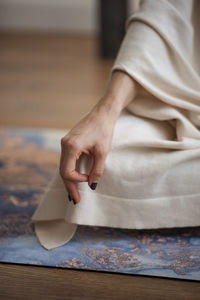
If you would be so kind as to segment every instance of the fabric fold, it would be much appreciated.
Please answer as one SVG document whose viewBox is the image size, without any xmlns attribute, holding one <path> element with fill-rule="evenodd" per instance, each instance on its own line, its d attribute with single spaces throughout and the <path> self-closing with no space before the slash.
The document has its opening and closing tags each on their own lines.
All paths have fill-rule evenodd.
<svg viewBox="0 0 200 300">
<path fill-rule="evenodd" d="M 69 202 L 67 198 L 67 193 L 63 182 L 59 174 L 59 167 L 57 167 L 55 171 L 54 175 L 46 190 L 45 194 L 41 200 L 39 204 L 31 218 L 31 220 L 34 224 L 35 233 L 40 243 L 45 249 L 49 250 L 65 244 L 72 238 L 76 231 L 78 225 L 66 221 L 65 218 L 66 211 L 67 211 L 69 206 Z"/>
<path fill-rule="evenodd" d="M 79 182 L 77 186 L 82 200 L 75 206 L 67 200 L 67 192 L 57 169 L 44 198 L 38 206 L 32 218 L 36 226 L 36 233 L 42 245 L 49 249 L 64 244 L 72 238 L 78 225 L 101 226 L 134 229 L 144 229 L 200 226 L 200 189 L 199 180 L 200 158 L 200 29 L 198 24 L 200 17 L 200 2 L 195 0 L 184 1 L 180 0 L 142 0 L 138 9 L 126 22 L 127 31 L 111 71 L 121 70 L 140 83 L 141 87 L 136 97 L 122 111 L 115 125 L 111 147 L 106 159 L 104 171 L 95 190 L 90 189 L 87 182 Z M 89 173 L 93 162 L 92 157 L 82 154 L 77 162 L 76 169 L 81 173 Z"/>
<path fill-rule="evenodd" d="M 156 119 L 160 118 L 160 112 L 166 112 L 172 118 L 176 109 L 178 115 L 186 113 L 187 117 L 184 122 L 177 122 L 177 135 L 179 140 L 185 137 L 189 138 L 194 135 L 196 139 L 200 139 L 200 134 L 199 130 L 200 124 L 200 68 L 199 57 L 200 49 L 199 26 L 197 21 L 196 10 L 200 5 L 199 1 L 166 1 L 148 0 L 140 2 L 140 9 L 127 20 L 127 31 L 112 69 L 111 72 L 118 70 L 126 72 L 138 82 L 149 96 L 146 95 L 146 100 L 141 101 L 140 95 L 126 107 L 132 112 L 138 116 L 142 110 L 142 116 L 148 116 L 152 111 L 151 118 Z M 153 113 L 149 104 L 149 99 L 153 99 L 153 95 L 155 100 L 151 101 L 151 105 L 155 102 Z M 194 45 L 194 35 L 195 37 L 195 48 Z M 188 123 L 185 127 L 183 123 Z M 187 127 L 190 126 L 189 133 Z M 159 106 L 163 107 L 162 111 Z M 198 32 L 198 40 L 196 38 Z M 182 128 L 180 131 L 180 123 Z"/>
</svg>

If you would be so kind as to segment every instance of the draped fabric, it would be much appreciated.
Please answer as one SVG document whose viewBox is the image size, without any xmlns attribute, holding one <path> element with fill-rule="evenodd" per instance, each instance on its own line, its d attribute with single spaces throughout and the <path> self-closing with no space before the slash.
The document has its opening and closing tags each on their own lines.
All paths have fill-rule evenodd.
<svg viewBox="0 0 200 300">
<path fill-rule="evenodd" d="M 110 150 L 106 158 L 104 171 L 98 183 L 96 190 L 91 190 L 86 182 L 77 183 L 81 200 L 76 206 L 67 200 L 67 192 L 57 169 L 45 195 L 39 204 L 32 217 L 35 227 L 36 234 L 42 246 L 49 249 L 62 245 L 71 239 L 76 231 L 78 225 L 102 226 L 133 229 L 143 229 L 200 226 L 200 186 L 199 182 L 200 162 L 200 27 L 200 0 L 144 0 L 139 3 L 138 10 L 131 15 L 126 23 L 126 33 L 111 71 L 121 70 L 127 73 L 139 83 L 141 87 L 137 96 L 122 111 L 116 123 Z M 93 159 L 83 153 L 77 162 L 77 170 L 83 173 L 88 173 L 92 165 Z"/>
</svg>

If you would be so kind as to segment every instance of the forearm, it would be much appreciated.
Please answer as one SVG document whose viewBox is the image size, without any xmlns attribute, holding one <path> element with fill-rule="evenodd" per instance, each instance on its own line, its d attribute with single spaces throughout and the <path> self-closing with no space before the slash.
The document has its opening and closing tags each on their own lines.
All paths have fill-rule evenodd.
<svg viewBox="0 0 200 300">
<path fill-rule="evenodd" d="M 135 97 L 137 93 L 139 88 L 139 84 L 132 78 L 126 73 L 121 71 L 117 70 L 113 72 L 109 82 L 106 90 L 103 96 L 100 100 L 96 105 L 94 109 L 94 111 L 102 110 L 106 110 L 108 114 L 116 120 L 120 114 L 120 113 L 124 107 L 125 108 Z"/>
</svg>

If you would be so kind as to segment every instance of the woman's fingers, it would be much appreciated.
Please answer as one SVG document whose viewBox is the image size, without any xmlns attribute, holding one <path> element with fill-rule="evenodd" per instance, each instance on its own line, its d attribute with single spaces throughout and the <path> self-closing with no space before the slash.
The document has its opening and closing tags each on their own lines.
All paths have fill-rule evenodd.
<svg viewBox="0 0 200 300">
<path fill-rule="evenodd" d="M 77 203 L 80 202 L 80 196 L 79 192 L 77 188 L 77 182 L 87 182 L 91 189 L 95 189 L 98 182 L 103 173 L 105 161 L 108 151 L 108 145 L 111 140 L 111 134 L 107 133 L 109 130 L 106 124 L 101 119 L 92 117 L 88 117 L 88 120 L 85 120 L 85 126 L 81 125 L 83 126 L 76 127 L 69 133 L 61 139 L 61 145 L 60 168 L 60 174 L 71 198 Z M 89 174 L 83 174 L 79 173 L 76 169 L 76 163 L 82 153 L 93 156 L 93 164 Z M 113 128 L 111 125 L 110 130 L 112 134 Z M 100 115 L 104 121 L 104 114 Z"/>
<path fill-rule="evenodd" d="M 66 154 L 64 158 L 63 163 L 62 163 L 60 172 L 62 177 L 64 181 L 68 181 L 68 180 L 72 181 L 76 181 L 83 182 L 88 181 L 88 175 L 86 174 L 82 174 L 78 172 L 75 170 L 76 164 L 76 162 L 77 158 L 72 154 Z"/>
<path fill-rule="evenodd" d="M 77 188 L 76 183 L 71 181 L 67 181 L 66 183 L 65 181 L 65 185 L 69 195 L 71 199 L 74 203 L 75 204 L 79 202 L 80 202 L 80 195 Z"/>
<path fill-rule="evenodd" d="M 83 182 L 88 181 L 88 175 L 86 174 L 82 174 L 78 172 L 75 170 L 76 164 L 76 162 L 80 155 L 78 153 L 77 149 L 69 149 L 64 145 L 63 144 L 61 150 L 60 169 L 60 174 L 64 182 L 67 181 L 76 181 Z"/>
<path fill-rule="evenodd" d="M 68 145 L 66 145 L 66 140 L 63 144 L 63 140 L 62 139 L 61 147 L 60 168 L 60 174 L 70 197 L 74 203 L 74 204 L 80 202 L 80 195 L 77 188 L 76 182 L 83 182 L 88 181 L 88 174 L 82 174 L 78 172 L 75 170 L 76 166 L 76 162 L 80 155 L 79 156 L 78 151 L 79 150 L 74 147 L 68 147 Z"/>
<path fill-rule="evenodd" d="M 89 185 L 91 189 L 95 189 L 99 180 L 103 173 L 105 161 L 107 153 L 106 151 L 102 149 L 102 150 L 95 151 L 94 155 L 93 153 L 93 158 L 94 158 L 92 167 L 90 171 L 89 177 L 88 184 Z"/>
</svg>

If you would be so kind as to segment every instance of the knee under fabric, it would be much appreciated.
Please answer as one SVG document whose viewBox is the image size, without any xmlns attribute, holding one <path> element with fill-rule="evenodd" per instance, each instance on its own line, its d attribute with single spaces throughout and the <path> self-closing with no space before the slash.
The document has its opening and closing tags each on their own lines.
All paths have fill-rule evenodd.
<svg viewBox="0 0 200 300">
<path fill-rule="evenodd" d="M 169 149 L 169 145 L 173 147 L 182 145 L 178 142 L 167 139 L 174 134 L 173 128 L 168 122 L 156 121 L 135 116 L 125 109 L 117 121 L 110 150 L 106 159 L 104 171 L 98 183 L 96 190 L 91 190 L 87 182 L 79 182 L 77 186 L 82 200 L 76 205 L 69 201 L 66 189 L 57 168 L 51 182 L 48 187 L 45 195 L 39 204 L 32 217 L 35 227 L 36 234 L 42 246 L 47 249 L 51 249 L 67 243 L 74 235 L 78 225 L 101 226 L 132 229 L 145 229 L 173 227 L 200 226 L 200 188 L 199 184 L 200 152 L 200 147 L 185 150 Z M 77 162 L 76 169 L 81 173 L 89 173 L 93 162 L 92 157 L 83 154 Z M 159 148 L 162 140 L 165 148 Z M 151 143 L 154 136 L 154 144 Z M 148 135 L 144 134 L 148 131 Z"/>
</svg>

